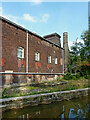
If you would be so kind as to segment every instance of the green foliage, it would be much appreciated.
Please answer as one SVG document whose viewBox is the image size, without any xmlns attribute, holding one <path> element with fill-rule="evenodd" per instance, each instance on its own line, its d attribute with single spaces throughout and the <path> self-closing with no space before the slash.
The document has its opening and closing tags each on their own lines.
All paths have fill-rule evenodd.
<svg viewBox="0 0 90 120">
<path fill-rule="evenodd" d="M 64 76 L 64 78 L 65 80 L 76 79 L 76 77 L 70 73 L 68 71 Z"/>
<path fill-rule="evenodd" d="M 76 78 L 80 78 L 81 74 L 80 76 L 80 72 L 79 71 L 76 75 Z"/>
<path fill-rule="evenodd" d="M 84 56 L 86 60 L 90 62 L 90 54 L 89 56 L 90 48 L 90 31 L 88 29 L 87 31 L 83 32 L 81 36 L 81 40 L 82 38 L 84 42 L 82 49 L 83 50 L 84 50 L 83 56 Z"/>
<path fill-rule="evenodd" d="M 7 93 L 7 89 L 5 87 L 2 93 L 2 97 L 5 97 Z"/>
<path fill-rule="evenodd" d="M 20 87 L 15 88 L 17 89 L 13 88 L 9 88 L 11 89 L 5 88 L 3 88 L 3 93 L 2 91 L 3 95 L 2 98 L 18 97 L 23 96 L 33 95 L 37 94 L 48 93 L 60 91 L 72 90 L 77 89 L 85 88 L 89 87 L 88 81 L 89 80 L 82 77 L 78 78 L 76 78 L 76 76 L 69 73 L 65 74 L 70 76 L 68 78 L 69 79 L 67 83 L 54 86 L 41 87 L 43 86 L 40 85 L 37 89 L 37 86 L 33 88 L 35 88 L 36 89 L 31 89 L 29 85 L 29 87 L 25 88 L 27 87 L 23 87 L 23 89 L 26 88 L 26 89 L 26 91 L 23 91 L 19 89 L 21 91 L 18 91 L 18 88 Z M 58 82 L 57 83 L 60 81 L 55 81 L 52 83 L 56 82 L 54 83 Z M 42 97 L 40 99 L 42 102 Z M 67 79 L 67 77 L 65 78 Z M 65 81 L 67 81 L 66 79 Z M 31 86 L 32 87 L 34 86 Z"/>
<path fill-rule="evenodd" d="M 76 78 L 83 77 L 87 79 L 90 77 L 89 75 L 90 73 L 89 66 L 85 64 L 88 64 L 86 63 L 90 64 L 89 61 L 90 63 L 90 54 L 89 56 L 90 52 L 90 31 L 84 31 L 81 35 L 81 40 L 82 38 L 83 42 L 77 42 L 77 38 L 76 40 L 73 44 L 71 48 L 72 52 L 71 50 L 70 55 L 71 64 L 69 66 L 69 72 L 72 73 L 77 73 Z"/>
<path fill-rule="evenodd" d="M 59 75 L 57 78 L 57 81 L 60 81 L 61 79 Z"/>
<path fill-rule="evenodd" d="M 72 75 L 72 80 L 76 80 L 76 75 Z"/>
</svg>

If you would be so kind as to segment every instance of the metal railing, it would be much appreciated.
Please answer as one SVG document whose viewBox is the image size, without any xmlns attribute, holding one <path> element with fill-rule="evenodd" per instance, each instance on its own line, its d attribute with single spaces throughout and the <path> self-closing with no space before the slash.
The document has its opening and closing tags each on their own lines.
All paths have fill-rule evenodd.
<svg viewBox="0 0 90 120">
<path fill-rule="evenodd" d="M 9 74 L 16 75 L 66 75 L 68 73 L 41 73 L 29 72 L 0 72 L 0 74 L 6 74 L 11 75 Z M 77 75 L 74 73 L 72 74 L 70 75 Z"/>
<path fill-rule="evenodd" d="M 64 73 L 41 73 L 29 72 L 0 72 L 0 74 L 7 74 L 20 75 L 64 75 Z"/>
</svg>

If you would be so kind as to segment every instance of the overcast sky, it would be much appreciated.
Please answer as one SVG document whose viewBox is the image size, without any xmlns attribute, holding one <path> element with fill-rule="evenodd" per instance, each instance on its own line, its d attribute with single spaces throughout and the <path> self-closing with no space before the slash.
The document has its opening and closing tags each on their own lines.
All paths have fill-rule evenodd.
<svg viewBox="0 0 90 120">
<path fill-rule="evenodd" d="M 68 32 L 69 36 L 68 41 L 69 39 L 69 46 L 71 46 L 73 42 L 74 41 L 75 41 L 78 36 L 78 41 L 80 40 L 80 36 L 82 32 L 88 29 L 88 2 L 42 2 L 39 0 L 39 2 L 3 2 L 1 6 L 0 4 L 0 15 L 2 10 L 2 16 L 3 16 L 20 25 L 24 27 L 33 32 L 35 32 L 41 36 L 47 35 L 48 34 L 55 33 L 55 32 L 61 35 L 61 42 L 63 39 L 63 32 Z"/>
</svg>

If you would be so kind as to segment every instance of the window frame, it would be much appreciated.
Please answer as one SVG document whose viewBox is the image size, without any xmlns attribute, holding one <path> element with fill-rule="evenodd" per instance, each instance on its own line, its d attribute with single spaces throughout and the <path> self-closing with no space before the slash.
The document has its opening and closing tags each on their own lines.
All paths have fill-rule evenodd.
<svg viewBox="0 0 90 120">
<path fill-rule="evenodd" d="M 18 47 L 17 48 L 17 58 L 22 59 L 24 59 L 24 47 L 20 46 Z"/>
<path fill-rule="evenodd" d="M 37 51 L 35 53 L 35 61 L 38 62 L 40 61 L 40 53 L 41 52 Z"/>
<path fill-rule="evenodd" d="M 55 65 L 59 64 L 58 63 L 58 59 L 59 58 L 55 57 Z"/>
<path fill-rule="evenodd" d="M 51 64 L 52 63 L 51 56 L 52 55 L 48 55 L 48 64 Z"/>
</svg>

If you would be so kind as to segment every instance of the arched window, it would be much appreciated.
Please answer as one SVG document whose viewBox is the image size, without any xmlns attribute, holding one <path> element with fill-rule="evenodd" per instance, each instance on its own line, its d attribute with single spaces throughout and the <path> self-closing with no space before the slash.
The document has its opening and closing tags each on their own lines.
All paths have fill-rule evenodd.
<svg viewBox="0 0 90 120">
<path fill-rule="evenodd" d="M 24 58 L 24 48 L 22 47 L 18 47 L 17 50 L 17 57 L 20 58 Z"/>
</svg>

